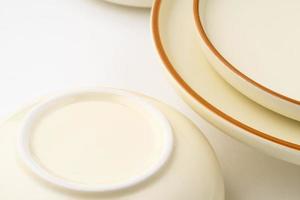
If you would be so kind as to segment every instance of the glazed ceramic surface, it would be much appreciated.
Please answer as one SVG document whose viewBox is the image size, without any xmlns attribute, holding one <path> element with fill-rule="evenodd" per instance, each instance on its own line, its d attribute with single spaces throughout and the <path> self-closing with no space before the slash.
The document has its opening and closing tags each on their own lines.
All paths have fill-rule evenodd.
<svg viewBox="0 0 300 200">
<path fill-rule="evenodd" d="M 280 159 L 295 163 L 300 165 L 300 123 L 273 112 L 259 105 L 242 95 L 225 82 L 213 69 L 206 59 L 202 51 L 200 44 L 200 39 L 193 18 L 193 0 L 178 0 L 174 1 L 170 0 L 156 0 L 152 17 L 152 25 L 154 40 L 158 51 L 172 81 L 185 101 L 196 111 L 209 121 L 229 135 L 253 147 Z"/>
<path fill-rule="evenodd" d="M 106 88 L 86 89 L 64 93 L 51 98 L 33 108 L 25 118 L 17 140 L 19 155 L 30 170 L 46 182 L 62 188 L 82 192 L 106 192 L 129 188 L 148 179 L 160 170 L 168 161 L 173 151 L 173 135 L 171 125 L 163 114 L 156 108 L 137 97 L 122 91 Z"/>
<path fill-rule="evenodd" d="M 300 63 L 299 57 L 300 45 L 299 35 L 300 31 L 298 24 L 300 16 L 299 10 L 300 6 L 300 1 L 274 1 L 270 0 L 264 1 L 247 1 L 231 0 L 227 1 L 213 0 L 194 0 L 194 12 L 196 24 L 200 33 L 202 47 L 206 55 L 218 73 L 233 86 L 242 93 L 258 103 L 272 110 L 294 119 L 300 120 L 300 83 L 299 79 L 300 69 L 299 67 Z"/>
<path fill-rule="evenodd" d="M 152 5 L 153 0 L 106 0 L 106 1 L 122 5 L 130 6 L 139 7 L 150 8 Z"/>
<path fill-rule="evenodd" d="M 37 110 L 50 101 L 48 97 L 41 102 L 17 113 L 9 119 L 2 123 L 0 130 L 0 153 L 1 157 L 0 184 L 1 189 L 0 198 L 15 200 L 24 198 L 35 199 L 104 199 L 121 200 L 150 199 L 175 200 L 187 199 L 196 200 L 200 199 L 223 200 L 224 196 L 223 181 L 217 160 L 213 151 L 205 138 L 193 123 L 175 110 L 164 104 L 149 98 L 135 95 L 131 93 L 133 97 L 137 98 L 156 110 L 163 115 L 172 129 L 173 144 L 172 153 L 159 171 L 155 172 L 153 176 L 146 178 L 143 182 L 139 182 L 134 185 L 129 185 L 125 188 L 116 188 L 112 191 L 97 191 L 79 190 L 72 188 L 65 188 L 46 181 L 27 165 L 16 148 L 17 142 L 20 138 L 20 131 Z M 113 134 L 117 134 L 120 128 L 124 130 L 112 141 L 105 128 L 110 124 L 107 120 L 114 119 L 116 123 L 124 114 L 128 115 L 126 121 L 136 120 L 135 113 L 124 112 L 129 107 L 128 100 L 125 107 L 114 106 L 115 109 L 124 111 L 120 116 L 109 116 L 97 123 L 95 119 L 91 121 L 85 120 L 96 114 L 100 120 L 98 109 L 102 110 L 109 109 L 112 114 L 111 107 L 106 105 L 105 109 L 93 96 L 89 95 L 88 101 L 83 104 L 72 104 L 60 110 L 56 110 L 43 116 L 32 135 L 33 152 L 39 162 L 52 173 L 63 179 L 76 178 L 72 180 L 83 184 L 87 183 L 104 184 L 127 179 L 128 171 L 134 166 L 141 166 L 151 160 L 152 156 L 146 156 L 137 163 L 130 159 L 139 156 L 155 141 L 151 136 L 147 136 L 147 144 L 141 144 L 144 137 L 136 136 L 138 143 L 134 144 L 135 139 L 128 138 L 128 134 L 133 134 L 132 130 L 139 130 L 141 126 L 131 127 L 126 134 L 126 124 L 115 124 Z M 89 130 L 85 135 L 91 136 L 98 132 L 98 139 L 83 138 L 79 136 L 89 129 L 80 130 L 79 125 L 74 125 L 73 131 L 68 131 L 73 128 L 67 124 L 79 118 L 84 127 L 95 126 L 104 128 L 98 131 Z M 104 159 L 95 157 L 95 152 L 105 157 L 107 147 L 110 159 L 103 163 Z M 58 145 L 57 136 L 56 131 L 62 128 L 68 132 L 62 134 Z M 110 169 L 106 164 L 120 161 L 119 172 L 117 165 L 112 165 Z M 121 179 L 114 179 L 123 173 L 127 175 Z M 126 154 L 135 149 L 138 151 L 126 156 L 121 153 Z M 72 97 L 68 99 L 73 101 L 79 98 Z M 81 151 L 91 153 L 84 156 Z M 132 145 L 120 151 L 127 144 Z M 88 99 L 80 97 L 80 102 Z M 86 148 L 76 148 L 81 144 Z M 85 166 L 85 161 L 93 163 Z M 71 167 L 70 170 L 65 171 L 66 167 Z M 115 103 L 120 101 L 114 97 Z M 83 115 L 78 117 L 78 111 Z M 101 127 L 101 121 L 106 124 Z M 156 138 L 162 137 L 160 133 Z M 56 143 L 55 148 L 50 148 Z M 61 120 L 58 116 L 64 116 Z M 89 179 L 81 179 L 83 176 Z M 62 163 L 57 163 L 58 159 Z M 144 132 L 149 133 L 149 130 Z"/>
</svg>

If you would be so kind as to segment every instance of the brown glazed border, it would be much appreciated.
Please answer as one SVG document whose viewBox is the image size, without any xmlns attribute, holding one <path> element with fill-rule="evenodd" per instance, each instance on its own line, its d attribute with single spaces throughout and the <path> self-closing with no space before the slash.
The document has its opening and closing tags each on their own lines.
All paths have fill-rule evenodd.
<svg viewBox="0 0 300 200">
<path fill-rule="evenodd" d="M 159 28 L 159 19 L 161 4 L 163 0 L 155 0 L 152 10 L 152 32 L 155 45 L 159 55 L 165 66 L 168 71 L 178 84 L 192 97 L 198 102 L 214 113 L 228 122 L 252 134 L 260 137 L 267 140 L 283 146 L 291 148 L 291 149 L 300 150 L 300 145 L 286 141 L 255 129 L 237 120 L 218 109 L 211 104 L 193 90 L 183 79 L 176 70 L 169 59 L 165 51 L 161 40 Z M 196 0 L 194 0 L 194 2 L 199 2 Z M 194 9 L 198 9 L 195 6 Z"/>
<path fill-rule="evenodd" d="M 266 92 L 272 95 L 281 99 L 297 105 L 300 105 L 300 100 L 297 100 L 284 95 L 277 92 L 257 82 L 241 72 L 228 61 L 222 55 L 215 47 L 211 42 L 208 37 L 205 31 L 202 23 L 201 20 L 199 12 L 199 6 L 200 0 L 194 0 L 194 2 L 193 9 L 195 22 L 199 33 L 202 39 L 207 46 L 214 55 L 227 67 L 233 72 L 240 77 L 253 85 Z"/>
</svg>

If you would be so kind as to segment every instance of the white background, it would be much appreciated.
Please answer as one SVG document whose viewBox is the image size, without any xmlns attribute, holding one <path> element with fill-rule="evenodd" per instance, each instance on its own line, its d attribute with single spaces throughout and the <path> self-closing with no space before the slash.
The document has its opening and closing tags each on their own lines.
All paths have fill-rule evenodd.
<svg viewBox="0 0 300 200">
<path fill-rule="evenodd" d="M 150 10 L 123 7 L 107 3 L 99 0 L 0 0 L 0 106 L 0 117 L 6 117 L 39 96 L 48 94 L 58 90 L 87 86 L 106 86 L 127 89 L 144 93 L 172 105 L 190 117 L 205 134 L 215 149 L 221 164 L 226 186 L 227 200 L 286 200 L 300 199 L 300 167 L 277 160 L 262 154 L 230 138 L 210 125 L 187 107 L 175 93 L 165 76 L 162 64 L 156 52 L 152 41 L 150 27 Z"/>
</svg>

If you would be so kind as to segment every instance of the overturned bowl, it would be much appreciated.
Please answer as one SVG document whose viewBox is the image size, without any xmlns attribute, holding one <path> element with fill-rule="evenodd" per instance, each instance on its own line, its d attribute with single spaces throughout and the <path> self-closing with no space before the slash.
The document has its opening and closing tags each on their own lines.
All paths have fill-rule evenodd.
<svg viewBox="0 0 300 200">
<path fill-rule="evenodd" d="M 50 97 L 20 112 L 2 124 L 0 131 L 0 151 L 2 167 L 0 184 L 2 188 L 0 198 L 13 199 L 27 198 L 34 199 L 64 199 L 68 198 L 77 199 L 143 199 L 172 200 L 187 199 L 191 200 L 206 199 L 220 200 L 224 198 L 224 192 L 223 181 L 215 154 L 206 139 L 192 122 L 172 108 L 153 99 L 125 91 L 105 88 L 72 91 Z M 14 146 L 17 146 L 17 163 L 15 159 Z"/>
</svg>

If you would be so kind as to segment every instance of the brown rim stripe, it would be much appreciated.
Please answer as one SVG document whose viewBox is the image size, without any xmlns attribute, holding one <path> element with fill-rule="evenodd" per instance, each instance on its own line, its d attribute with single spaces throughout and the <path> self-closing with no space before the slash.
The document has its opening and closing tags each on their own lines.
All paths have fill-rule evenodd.
<svg viewBox="0 0 300 200">
<path fill-rule="evenodd" d="M 257 82 L 241 72 L 222 56 L 222 55 L 215 47 L 211 42 L 207 36 L 200 18 L 199 12 L 199 6 L 200 0 L 194 0 L 194 2 L 193 9 L 195 22 L 199 33 L 202 39 L 207 46 L 213 53 L 223 64 L 240 77 L 250 83 L 268 93 L 281 99 L 297 105 L 300 105 L 300 100 L 297 100 L 284 95 L 277 92 Z"/>
<path fill-rule="evenodd" d="M 168 57 L 165 51 L 160 37 L 159 28 L 159 17 L 161 4 L 162 0 L 155 0 L 152 11 L 152 29 L 153 37 L 157 51 L 158 51 L 159 55 L 165 66 L 168 71 L 180 86 L 190 95 L 197 101 L 216 114 L 220 117 L 244 130 L 245 130 L 255 135 L 270 141 L 296 150 L 300 150 L 300 145 L 283 140 L 265 133 L 246 125 L 239 121 L 226 114 L 208 102 L 194 91 L 181 77 L 173 66 Z M 199 1 L 193 0 L 197 2 Z"/>
</svg>

